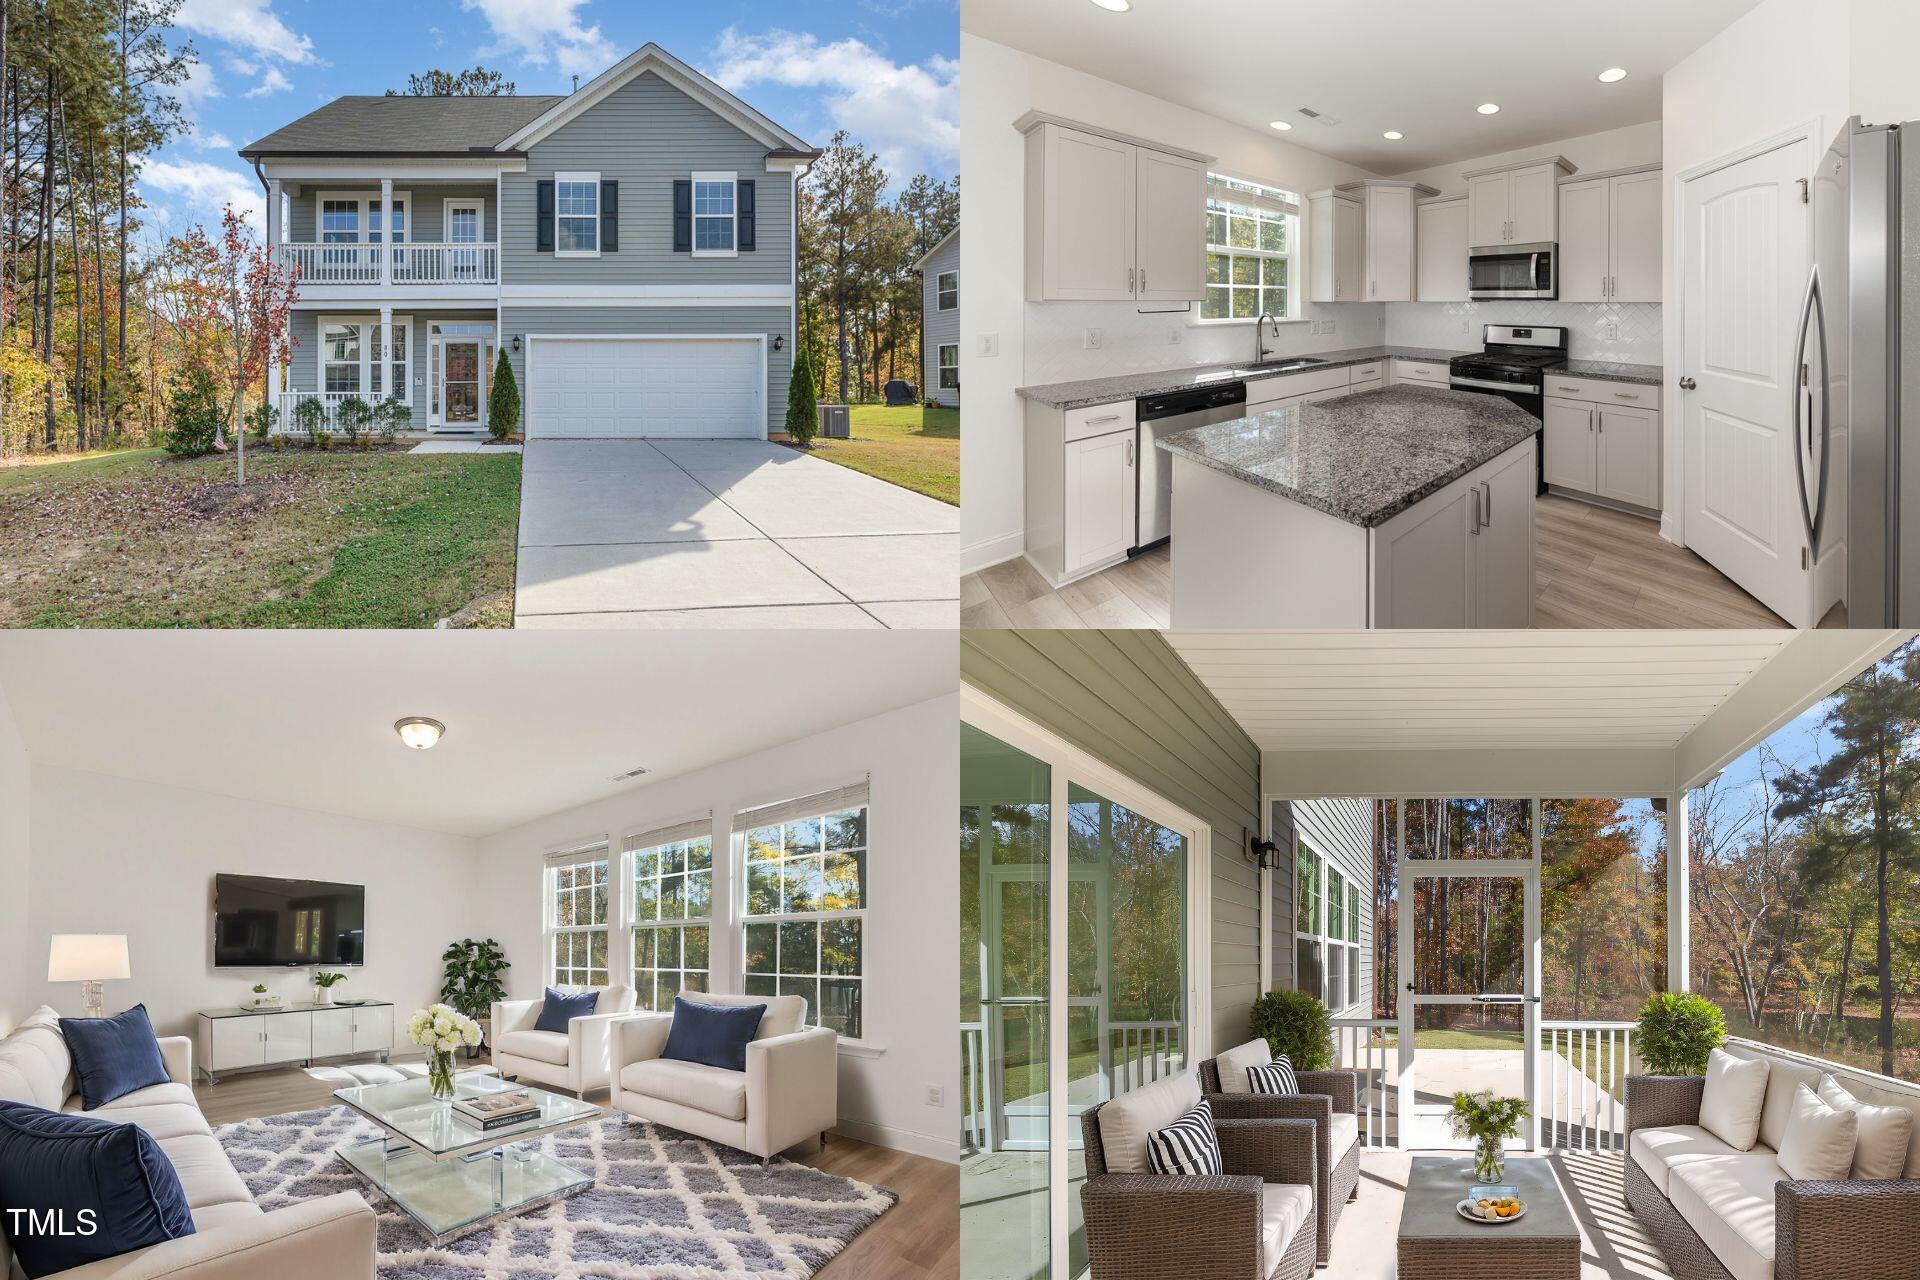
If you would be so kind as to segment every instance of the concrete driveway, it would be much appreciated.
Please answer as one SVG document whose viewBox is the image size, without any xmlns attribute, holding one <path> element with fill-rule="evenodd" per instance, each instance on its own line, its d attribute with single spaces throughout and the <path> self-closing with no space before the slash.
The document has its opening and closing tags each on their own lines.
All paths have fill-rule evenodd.
<svg viewBox="0 0 1920 1280">
<path fill-rule="evenodd" d="M 719 440 L 597 441 L 540 440 L 527 443 L 523 460 L 515 623 L 520 627 L 956 628 L 958 624 L 958 510 L 945 503 L 768 442 Z"/>
</svg>

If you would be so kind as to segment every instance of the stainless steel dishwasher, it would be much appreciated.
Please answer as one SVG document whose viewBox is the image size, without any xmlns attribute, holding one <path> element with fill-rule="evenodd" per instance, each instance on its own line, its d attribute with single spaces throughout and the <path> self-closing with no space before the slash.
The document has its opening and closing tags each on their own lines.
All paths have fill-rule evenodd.
<svg viewBox="0 0 1920 1280">
<path fill-rule="evenodd" d="M 1234 381 L 1188 390 L 1144 397 L 1136 400 L 1137 440 L 1137 522 L 1135 543 L 1128 555 L 1137 555 L 1163 545 L 1170 540 L 1172 496 L 1172 458 L 1155 447 L 1155 441 L 1192 428 L 1246 417 L 1246 383 Z"/>
</svg>

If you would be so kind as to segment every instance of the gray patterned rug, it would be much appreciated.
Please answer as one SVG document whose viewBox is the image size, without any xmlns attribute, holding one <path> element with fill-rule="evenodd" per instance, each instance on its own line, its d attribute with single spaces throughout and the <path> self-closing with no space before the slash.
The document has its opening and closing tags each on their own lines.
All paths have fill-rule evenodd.
<svg viewBox="0 0 1920 1280">
<path fill-rule="evenodd" d="M 382 1280 L 546 1280 L 553 1277 L 604 1277 L 610 1280 L 711 1280 L 716 1277 L 810 1278 L 899 1198 L 893 1192 L 780 1159 L 764 1170 L 754 1157 L 679 1132 L 617 1115 L 544 1139 L 543 1151 L 594 1177 L 596 1185 L 567 1199 L 515 1216 L 437 1247 L 411 1218 L 360 1180 L 333 1153 L 342 1146 L 376 1136 L 378 1129 L 340 1106 L 246 1121 L 216 1128 L 216 1137 L 263 1209 L 349 1190 L 361 1191 L 378 1213 L 378 1273 Z"/>
</svg>

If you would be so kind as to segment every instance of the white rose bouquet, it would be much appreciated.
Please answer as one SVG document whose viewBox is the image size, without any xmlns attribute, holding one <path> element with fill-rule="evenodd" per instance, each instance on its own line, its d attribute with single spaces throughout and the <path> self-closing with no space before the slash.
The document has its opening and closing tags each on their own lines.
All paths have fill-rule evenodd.
<svg viewBox="0 0 1920 1280">
<path fill-rule="evenodd" d="M 477 1046 L 481 1040 L 481 1028 L 475 1020 L 442 1003 L 436 1003 L 412 1015 L 407 1024 L 408 1042 L 428 1050 L 428 1075 L 432 1096 L 451 1099 L 454 1095 L 453 1076 L 453 1055 L 456 1048 Z"/>
</svg>

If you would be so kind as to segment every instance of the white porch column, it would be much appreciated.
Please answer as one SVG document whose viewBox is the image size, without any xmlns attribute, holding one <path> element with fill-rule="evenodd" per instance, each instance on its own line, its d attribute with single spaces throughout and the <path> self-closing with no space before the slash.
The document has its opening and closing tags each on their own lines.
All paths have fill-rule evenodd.
<svg viewBox="0 0 1920 1280">
<path fill-rule="evenodd" d="M 279 257 L 278 250 L 281 244 L 283 188 L 280 179 L 269 179 L 268 184 L 266 219 L 266 243 L 269 252 L 277 264 Z M 270 354 L 266 374 L 265 389 L 266 403 L 276 409 L 280 406 L 282 371 L 277 355 Z"/>
<path fill-rule="evenodd" d="M 1667 799 L 1667 920 L 1668 960 L 1667 991 L 1681 993 L 1690 991 L 1690 807 L 1689 792 L 1683 789 Z"/>
<path fill-rule="evenodd" d="M 381 400 L 405 390 L 392 385 L 392 362 L 389 354 L 393 346 L 393 310 L 390 303 L 383 303 L 380 310 L 380 340 L 373 345 L 374 357 L 379 363 L 380 372 Z"/>
<path fill-rule="evenodd" d="M 381 185 L 382 225 L 381 284 L 389 286 L 393 283 L 392 270 L 393 256 L 389 249 L 395 243 L 393 213 L 393 183 L 391 179 L 383 179 Z"/>
</svg>

